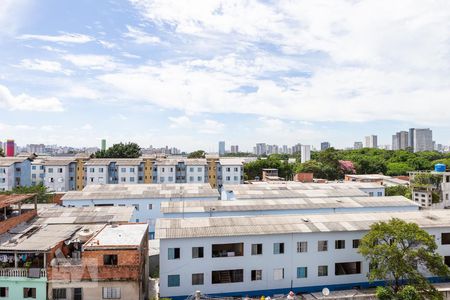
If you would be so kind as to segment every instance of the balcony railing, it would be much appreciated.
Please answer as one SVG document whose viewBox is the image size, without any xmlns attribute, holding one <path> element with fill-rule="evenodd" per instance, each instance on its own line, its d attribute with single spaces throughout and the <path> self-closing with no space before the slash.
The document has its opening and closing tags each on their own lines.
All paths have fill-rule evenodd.
<svg viewBox="0 0 450 300">
<path fill-rule="evenodd" d="M 1 268 L 0 271 L 0 277 L 19 277 L 38 278 L 47 277 L 47 274 L 45 269 L 35 268 Z"/>
</svg>

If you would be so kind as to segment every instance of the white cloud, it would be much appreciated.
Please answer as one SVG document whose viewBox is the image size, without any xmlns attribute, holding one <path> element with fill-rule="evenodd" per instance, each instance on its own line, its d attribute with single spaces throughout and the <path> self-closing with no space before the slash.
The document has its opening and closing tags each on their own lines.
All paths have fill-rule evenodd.
<svg viewBox="0 0 450 300">
<path fill-rule="evenodd" d="M 61 57 L 74 65 L 82 69 L 103 70 L 107 71 L 115 69 L 117 66 L 116 61 L 115 63 L 114 58 L 108 55 L 104 55 L 82 54 L 78 55 L 72 54 L 64 55 Z"/>
<path fill-rule="evenodd" d="M 0 85 L 0 106 L 10 110 L 35 111 L 43 111 L 58 112 L 64 110 L 62 104 L 60 100 L 54 97 L 44 98 L 38 98 L 30 96 L 26 94 L 22 94 L 15 96 L 11 93 L 7 87 Z"/>
<path fill-rule="evenodd" d="M 21 26 L 26 20 L 26 16 L 31 9 L 33 5 L 31 0 L 2 0 L 0 6 L 0 35 L 4 34 L 7 35 L 13 35 Z"/>
<path fill-rule="evenodd" d="M 194 120 L 187 116 L 182 116 L 178 117 L 169 117 L 170 124 L 170 128 L 182 130 L 187 130 L 191 131 L 194 130 L 206 134 L 216 134 L 222 132 L 225 127 L 225 124 L 215 120 L 210 119 L 206 119 L 200 120 L 198 117 Z"/>
<path fill-rule="evenodd" d="M 37 40 L 50 42 L 63 43 L 70 43 L 81 44 L 90 42 L 96 40 L 92 37 L 87 35 L 75 33 L 63 33 L 59 35 L 43 35 L 27 34 L 21 35 L 17 38 L 19 39 L 26 40 Z"/>
<path fill-rule="evenodd" d="M 88 124 L 84 124 L 81 128 L 83 130 L 92 130 L 93 128 L 93 126 L 91 124 L 87 123 Z"/>
<path fill-rule="evenodd" d="M 71 71 L 63 69 L 61 64 L 59 62 L 53 61 L 44 60 L 36 59 L 23 59 L 20 64 L 19 67 L 25 68 L 25 69 L 41 71 L 51 73 L 63 73 L 67 75 L 71 75 Z"/>
<path fill-rule="evenodd" d="M 114 43 L 103 40 L 99 40 L 98 42 L 104 47 L 108 49 L 112 49 L 117 48 L 117 45 Z"/>
<path fill-rule="evenodd" d="M 124 33 L 124 37 L 130 38 L 137 44 L 157 44 L 161 42 L 160 38 L 156 36 L 153 36 L 136 27 L 131 26 L 127 25 L 126 27 L 127 27 L 128 32 Z"/>
</svg>

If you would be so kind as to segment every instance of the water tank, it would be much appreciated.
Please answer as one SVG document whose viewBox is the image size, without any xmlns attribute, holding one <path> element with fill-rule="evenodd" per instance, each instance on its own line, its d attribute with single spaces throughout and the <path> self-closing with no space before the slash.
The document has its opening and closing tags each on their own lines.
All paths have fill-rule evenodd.
<svg viewBox="0 0 450 300">
<path fill-rule="evenodd" d="M 94 233 L 92 230 L 88 229 L 84 229 L 78 233 L 78 237 L 80 241 L 80 242 L 84 243 L 92 237 Z"/>
<path fill-rule="evenodd" d="M 446 165 L 444 164 L 439 164 L 441 163 L 435 165 L 435 171 L 438 172 L 445 172 L 446 170 Z"/>
</svg>

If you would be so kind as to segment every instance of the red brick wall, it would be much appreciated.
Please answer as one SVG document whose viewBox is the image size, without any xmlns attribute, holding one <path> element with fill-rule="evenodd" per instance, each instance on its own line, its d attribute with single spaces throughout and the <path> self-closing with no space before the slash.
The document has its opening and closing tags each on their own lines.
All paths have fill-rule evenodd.
<svg viewBox="0 0 450 300">
<path fill-rule="evenodd" d="M 313 182 L 313 173 L 297 173 L 296 175 L 295 173 L 294 181 L 305 182 Z"/>
<path fill-rule="evenodd" d="M 14 227 L 23 222 L 25 222 L 35 217 L 36 216 L 36 212 L 35 210 L 31 210 L 21 214 L 21 215 L 13 217 L 4 221 L 0 221 L 0 234 L 2 234 L 6 232 L 13 227 Z"/>
</svg>

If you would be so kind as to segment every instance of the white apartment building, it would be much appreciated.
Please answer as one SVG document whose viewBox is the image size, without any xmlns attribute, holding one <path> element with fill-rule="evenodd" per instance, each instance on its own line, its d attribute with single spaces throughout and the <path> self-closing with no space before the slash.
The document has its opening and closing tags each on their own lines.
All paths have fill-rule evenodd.
<svg viewBox="0 0 450 300">
<path fill-rule="evenodd" d="M 219 187 L 223 185 L 230 184 L 240 184 L 244 182 L 243 164 L 241 159 L 231 158 L 220 158 L 219 161 L 219 167 L 217 168 L 218 174 L 217 176 L 218 180 L 218 185 Z"/>
<path fill-rule="evenodd" d="M 157 174 L 157 183 L 175 183 L 176 181 L 176 171 L 178 163 L 178 160 L 174 159 L 161 159 L 156 161 L 155 166 L 156 164 Z"/>
<path fill-rule="evenodd" d="M 311 146 L 309 145 L 301 145 L 301 163 L 304 163 L 310 160 L 311 158 Z"/>
<path fill-rule="evenodd" d="M 31 185 L 33 185 L 34 186 L 44 182 L 45 173 L 44 170 L 44 159 L 34 159 L 31 163 Z"/>
<path fill-rule="evenodd" d="M 207 164 L 206 159 L 187 159 L 184 161 L 185 165 L 186 174 L 185 178 L 187 183 L 203 183 L 207 182 Z"/>
<path fill-rule="evenodd" d="M 415 188 L 413 184 L 411 188 L 412 196 L 412 200 L 418 204 L 423 207 L 430 208 L 450 208 L 450 172 L 410 172 L 410 178 L 412 182 L 417 174 L 429 174 L 437 177 L 441 177 L 441 181 L 438 187 L 433 185 L 416 187 Z M 433 201 L 433 193 L 434 195 L 435 201 Z"/>
<path fill-rule="evenodd" d="M 111 159 L 90 159 L 84 164 L 85 176 L 85 185 L 98 184 L 105 184 L 117 181 L 116 175 L 114 175 L 118 173 L 113 170 L 110 173 L 110 169 Z"/>
<path fill-rule="evenodd" d="M 158 219 L 156 227 L 157 237 L 160 241 L 160 297 L 176 299 L 184 299 L 196 291 L 212 296 L 221 297 L 231 297 L 287 295 L 291 290 L 297 293 L 319 292 L 325 287 L 332 290 L 359 288 L 367 288 L 378 283 L 370 284 L 366 275 L 369 270 L 369 264 L 357 251 L 361 239 L 373 223 L 397 218 L 410 222 L 414 222 L 434 236 L 438 245 L 437 251 L 444 257 L 446 263 L 450 264 L 450 211 L 445 210 L 430 211 L 398 212 L 344 213 L 321 215 L 281 215 L 271 216 L 199 218 L 177 219 Z"/>
<path fill-rule="evenodd" d="M 11 191 L 13 188 L 21 186 L 29 186 L 31 176 L 30 172 L 31 168 L 31 163 L 30 159 L 22 157 L 0 157 L 0 191 Z"/>
<path fill-rule="evenodd" d="M 414 142 L 413 146 L 414 152 L 429 151 L 433 151 L 434 149 L 433 145 L 432 130 L 428 129 L 422 129 L 414 128 L 413 131 L 413 142 Z"/>
<path fill-rule="evenodd" d="M 72 158 L 50 158 L 43 161 L 44 169 L 44 184 L 50 191 L 59 192 L 64 192 L 74 190 L 76 189 L 76 182 L 75 178 L 76 170 L 76 161 Z"/>
<path fill-rule="evenodd" d="M 219 193 L 208 184 L 201 184 L 120 184 L 98 185 L 88 185 L 81 191 L 75 191 L 67 192 L 61 199 L 64 206 L 78 207 L 99 206 L 123 206 L 136 207 L 133 216 L 133 220 L 137 222 L 146 222 L 149 224 L 150 238 L 154 238 L 154 227 L 156 219 L 162 217 L 160 207 L 162 202 L 179 202 L 219 200 Z"/>
<path fill-rule="evenodd" d="M 115 167 L 117 168 L 118 180 L 120 184 L 135 184 L 143 182 L 143 163 L 142 159 L 121 159 L 116 161 Z"/>
</svg>

